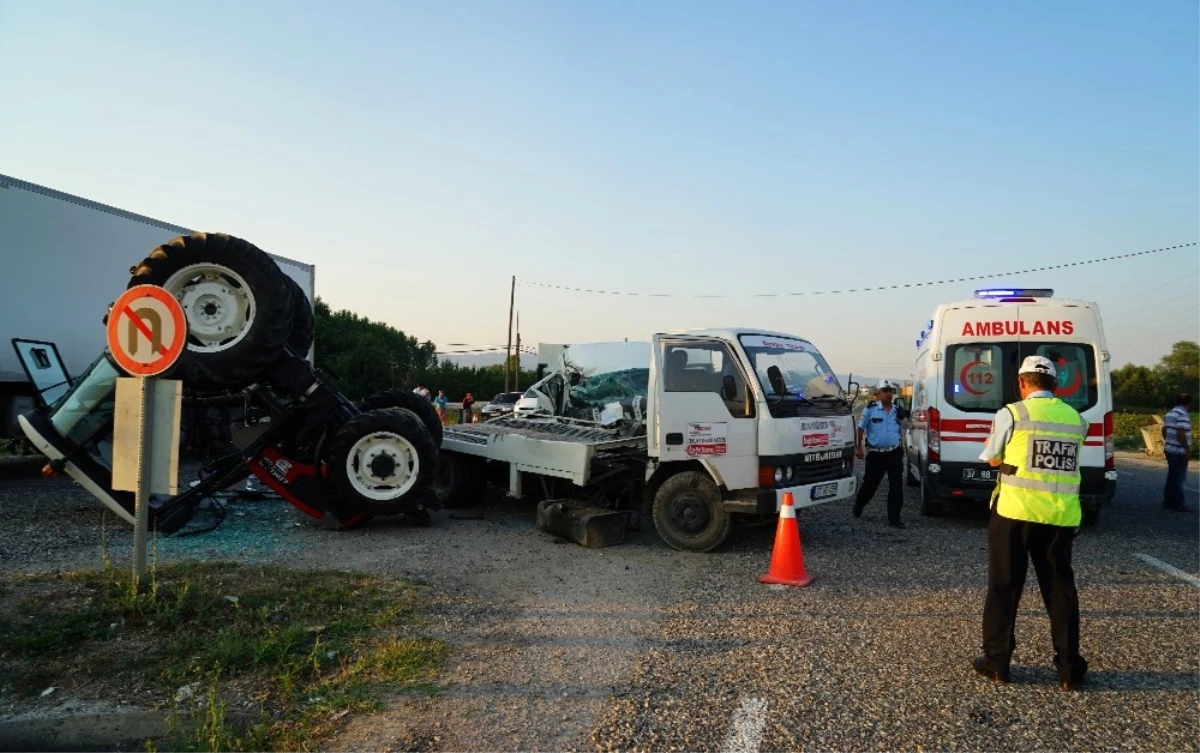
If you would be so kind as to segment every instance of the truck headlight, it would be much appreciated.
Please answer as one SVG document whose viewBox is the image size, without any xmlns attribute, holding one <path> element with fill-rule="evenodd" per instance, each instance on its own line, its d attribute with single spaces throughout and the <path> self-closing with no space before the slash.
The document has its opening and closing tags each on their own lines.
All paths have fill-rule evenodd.
<svg viewBox="0 0 1200 753">
<path fill-rule="evenodd" d="M 784 479 L 785 475 L 783 467 L 776 467 L 774 473 L 774 481 L 777 486 L 782 483 Z"/>
</svg>

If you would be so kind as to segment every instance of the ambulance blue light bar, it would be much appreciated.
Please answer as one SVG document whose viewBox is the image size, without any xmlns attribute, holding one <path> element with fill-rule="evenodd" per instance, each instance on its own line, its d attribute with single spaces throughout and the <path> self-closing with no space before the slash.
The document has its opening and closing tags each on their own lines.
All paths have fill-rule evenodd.
<svg viewBox="0 0 1200 753">
<path fill-rule="evenodd" d="M 974 297 L 978 299 L 1030 298 L 1048 298 L 1053 296 L 1054 291 L 1049 289 L 1006 288 L 1008 289 L 978 289 L 974 291 Z"/>
</svg>

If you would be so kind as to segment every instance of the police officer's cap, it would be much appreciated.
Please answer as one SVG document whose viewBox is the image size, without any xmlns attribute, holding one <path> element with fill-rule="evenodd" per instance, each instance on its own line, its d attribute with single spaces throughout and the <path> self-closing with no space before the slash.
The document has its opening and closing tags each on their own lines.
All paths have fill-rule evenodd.
<svg viewBox="0 0 1200 753">
<path fill-rule="evenodd" d="M 1048 375 L 1052 377 L 1056 377 L 1056 370 L 1054 364 L 1047 358 L 1040 356 L 1033 355 L 1025 358 L 1019 370 L 1019 374 L 1034 373 L 1039 373 Z"/>
<path fill-rule="evenodd" d="M 898 387 L 895 383 L 887 379 L 883 379 L 878 382 L 877 387 L 877 391 L 890 390 L 897 391 Z"/>
</svg>

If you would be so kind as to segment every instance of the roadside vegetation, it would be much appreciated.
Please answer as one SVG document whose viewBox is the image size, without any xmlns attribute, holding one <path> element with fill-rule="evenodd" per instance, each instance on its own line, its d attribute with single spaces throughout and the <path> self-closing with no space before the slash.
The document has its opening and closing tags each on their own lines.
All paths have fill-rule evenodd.
<svg viewBox="0 0 1200 753">
<path fill-rule="evenodd" d="M 36 697 L 55 687 L 82 699 L 128 702 L 165 711 L 172 731 L 166 739 L 146 742 L 149 750 L 307 750 L 315 747 L 355 715 L 378 708 L 385 693 L 437 693 L 437 678 L 448 648 L 421 633 L 422 587 L 406 581 L 358 574 L 244 566 L 228 563 L 189 563 L 156 568 L 136 591 L 128 574 L 111 569 L 38 575 L 0 574 L 0 689 L 6 695 Z"/>
</svg>

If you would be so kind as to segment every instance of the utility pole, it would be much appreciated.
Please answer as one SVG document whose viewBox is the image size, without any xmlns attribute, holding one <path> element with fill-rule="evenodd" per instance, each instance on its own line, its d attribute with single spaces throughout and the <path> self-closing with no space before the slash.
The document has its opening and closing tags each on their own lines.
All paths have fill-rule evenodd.
<svg viewBox="0 0 1200 753">
<path fill-rule="evenodd" d="M 514 391 L 519 391 L 519 381 L 521 346 L 521 338 L 519 326 L 519 311 L 516 314 L 516 360 L 514 364 Z"/>
<path fill-rule="evenodd" d="M 508 325 L 508 338 L 506 346 L 506 356 L 504 366 L 505 385 L 504 390 L 509 392 L 509 360 L 511 356 L 511 352 L 513 328 L 513 322 L 515 298 L 515 285 L 516 279 L 514 274 L 511 279 L 510 300 L 510 307 Z"/>
</svg>

